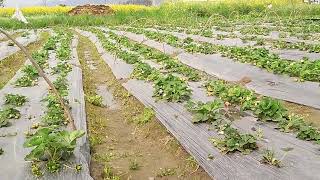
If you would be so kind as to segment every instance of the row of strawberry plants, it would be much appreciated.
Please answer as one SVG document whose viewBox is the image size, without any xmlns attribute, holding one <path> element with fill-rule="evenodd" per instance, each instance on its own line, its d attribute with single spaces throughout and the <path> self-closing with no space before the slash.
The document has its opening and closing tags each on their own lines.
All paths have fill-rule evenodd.
<svg viewBox="0 0 320 180">
<path fill-rule="evenodd" d="M 180 78 L 170 73 L 165 75 L 155 68 L 151 67 L 149 64 L 142 62 L 142 58 L 138 55 L 127 51 L 123 49 L 116 44 L 112 42 L 107 38 L 105 33 L 101 30 L 93 28 L 85 29 L 97 35 L 105 50 L 117 56 L 124 61 L 129 64 L 134 64 L 134 69 L 131 77 L 143 80 L 148 80 L 154 82 L 154 97 L 160 100 L 165 100 L 171 102 L 181 102 L 185 100 L 190 98 L 191 91 L 188 87 L 187 82 Z"/>
<path fill-rule="evenodd" d="M 266 27 L 262 27 L 258 29 L 254 28 L 251 28 L 245 27 L 240 30 L 241 35 L 240 39 L 242 39 L 244 43 L 245 42 L 249 40 L 253 41 L 257 41 L 256 45 L 262 46 L 263 45 L 270 44 L 267 42 L 270 42 L 273 48 L 282 49 L 298 49 L 302 51 L 307 51 L 311 53 L 320 53 L 320 45 L 318 44 L 310 44 L 303 42 L 290 42 L 283 40 L 277 40 L 262 38 L 260 38 L 256 35 L 266 35 L 270 33 L 270 31 Z M 226 38 L 235 38 L 239 37 L 237 36 L 233 33 L 227 34 L 218 34 L 214 35 L 211 29 L 207 30 L 207 29 L 202 30 L 200 29 L 191 29 L 183 28 L 171 27 L 157 26 L 157 29 L 161 30 L 184 33 L 188 34 L 205 36 L 203 37 L 215 38 L 219 40 Z M 288 37 L 286 32 L 279 32 L 279 37 L 282 38 Z M 254 35 L 247 35 L 249 34 L 256 34 Z M 267 34 L 263 33 L 266 32 Z"/>
<path fill-rule="evenodd" d="M 43 68 L 47 68 L 48 63 L 47 62 L 49 55 L 49 50 L 53 50 L 55 48 L 56 42 L 57 41 L 56 36 L 51 36 L 42 48 L 43 49 L 41 49 L 37 51 L 32 54 L 33 59 L 37 62 L 39 66 Z M 23 76 L 16 80 L 15 85 L 18 87 L 28 87 L 36 85 L 36 82 L 39 76 L 38 72 L 37 72 L 36 68 L 31 65 L 25 65 L 22 70 L 23 74 Z"/>
<path fill-rule="evenodd" d="M 26 97 L 21 95 L 15 94 L 6 94 L 5 97 L 5 105 L 7 106 L 5 109 L 0 111 L 0 127 L 10 126 L 9 119 L 19 119 L 21 115 L 19 110 L 18 110 L 13 106 L 20 106 L 24 105 L 26 101 Z M 17 79 L 15 83 L 15 86 L 20 87 L 26 87 L 35 85 L 35 82 L 39 75 L 38 74 L 36 69 L 31 65 L 26 65 L 22 68 L 23 76 Z M 55 45 L 56 40 L 55 36 L 51 36 L 41 49 L 33 53 L 32 52 L 32 56 L 37 63 L 43 68 L 47 68 L 47 62 L 49 54 L 49 52 L 48 51 L 52 49 Z"/>
<path fill-rule="evenodd" d="M 36 177 L 40 177 L 44 175 L 42 165 L 45 165 L 47 172 L 52 173 L 59 172 L 62 168 L 62 166 L 71 168 L 68 164 L 67 160 L 71 157 L 76 146 L 76 140 L 84 135 L 84 132 L 80 130 L 67 131 L 65 126 L 68 124 L 68 119 L 65 118 L 64 110 L 57 97 L 52 91 L 43 100 L 46 104 L 47 109 L 40 123 L 33 125 L 33 127 L 36 131 L 27 135 L 27 139 L 23 146 L 34 149 L 26 156 L 26 160 L 32 161 L 32 172 Z M 67 104 L 68 89 L 68 85 L 66 77 L 71 70 L 71 66 L 67 62 L 71 57 L 71 41 L 73 37 L 72 33 L 68 31 L 60 30 L 57 31 L 56 42 L 58 42 L 60 46 L 52 46 L 56 51 L 59 62 L 57 66 L 52 68 L 52 74 L 56 74 L 58 76 L 53 83 L 55 87 L 59 92 L 60 96 L 64 98 Z M 81 170 L 81 165 L 75 165 L 74 170 L 79 171 Z"/>
<path fill-rule="evenodd" d="M 218 145 L 213 144 L 223 152 L 228 153 L 233 152 L 240 151 L 244 153 L 248 153 L 257 148 L 256 139 L 253 135 L 240 133 L 237 129 L 231 127 L 230 124 L 224 123 L 221 120 L 220 126 L 224 125 L 229 128 L 225 128 L 225 134 L 223 138 L 212 138 L 211 140 L 215 139 L 221 143 Z M 215 101 L 207 103 L 192 103 L 194 106 L 191 107 L 191 100 L 188 104 L 188 109 L 196 114 L 194 116 L 197 120 L 192 122 L 204 122 L 208 121 L 213 122 L 214 120 L 218 120 L 215 122 L 220 122 L 218 117 L 222 117 L 222 103 L 217 102 Z M 172 86 L 173 83 L 176 82 L 175 84 L 180 84 L 179 79 L 174 76 L 169 74 L 166 78 L 159 78 L 154 81 L 156 94 L 154 94 L 155 97 L 162 96 L 165 94 L 170 94 L 170 92 L 165 89 L 158 89 L 158 88 L 171 86 L 173 87 L 169 89 L 175 89 L 172 91 L 179 93 L 179 97 L 185 97 L 185 100 L 189 99 L 190 91 L 186 91 L 186 84 L 180 86 L 180 88 Z M 150 54 L 157 53 L 160 55 L 164 55 L 165 54 L 153 48 L 149 48 L 144 45 L 139 44 L 123 36 L 119 36 L 109 31 L 108 36 L 114 40 L 115 40 L 131 50 L 135 51 L 145 58 L 149 58 Z M 144 75 L 144 80 L 148 80 L 154 77 L 151 73 L 151 67 L 147 65 L 140 64 L 139 66 L 140 70 L 136 71 L 136 68 L 133 73 L 133 76 L 139 75 Z M 171 100 L 166 97 L 162 98 L 170 101 L 177 99 L 177 96 L 170 96 Z M 145 48 L 150 49 L 146 55 L 145 53 Z M 227 143 L 231 141 L 235 143 L 233 144 Z M 154 58 L 156 57 L 150 56 Z M 244 138 L 249 137 L 251 138 Z"/>
<path fill-rule="evenodd" d="M 220 80 L 216 81 L 211 81 L 206 84 L 206 87 L 209 95 L 216 95 L 221 99 L 228 104 L 236 104 L 241 106 L 241 110 L 252 110 L 257 117 L 262 120 L 273 121 L 277 122 L 278 125 L 281 130 L 287 132 L 297 132 L 297 137 L 301 139 L 319 141 L 320 137 L 317 129 L 306 123 L 303 118 L 296 115 L 288 115 L 287 110 L 283 107 L 279 101 L 273 99 L 268 97 L 258 98 L 254 92 L 247 89 L 239 85 L 232 85 Z M 198 117 L 195 122 L 200 122 L 207 121 L 211 117 L 215 117 L 216 113 L 216 109 L 211 107 L 212 103 L 203 104 L 197 105 L 200 112 L 194 116 Z M 209 110 L 213 110 L 212 115 L 208 114 Z M 198 108 L 196 108 L 190 108 L 194 110 Z"/>
<path fill-rule="evenodd" d="M 6 94 L 4 98 L 5 98 L 5 106 L 3 110 L 0 110 L 0 128 L 3 127 L 7 127 L 13 124 L 8 121 L 11 119 L 18 119 L 22 116 L 21 115 L 20 111 L 15 107 L 20 107 L 24 105 L 27 101 L 27 97 L 22 95 L 16 94 Z M 14 83 L 16 87 L 26 87 L 35 85 L 35 82 L 39 76 L 35 68 L 31 65 L 25 65 L 22 69 L 23 76 L 17 79 Z M 46 68 L 49 52 L 47 51 L 51 50 L 51 47 L 55 45 L 55 37 L 51 36 L 41 49 L 33 53 L 32 52 L 32 56 L 37 63 L 43 68 Z M 3 151 L 1 148 L 1 152 L 3 153 Z"/>
<path fill-rule="evenodd" d="M 253 65 L 267 70 L 279 74 L 286 74 L 292 77 L 298 77 L 302 81 L 306 80 L 311 81 L 320 82 L 320 61 L 310 61 L 308 60 L 294 61 L 282 59 L 277 55 L 270 53 L 268 49 L 263 48 L 245 47 L 240 47 L 216 45 L 210 43 L 202 42 L 195 42 L 192 38 L 181 39 L 171 34 L 160 32 L 151 31 L 142 29 L 132 28 L 128 28 L 127 30 L 135 33 L 142 34 L 151 39 L 154 39 L 163 42 L 165 42 L 175 47 L 182 48 L 191 53 L 197 53 L 210 54 L 221 53 L 222 55 L 243 63 L 249 63 Z"/>
<path fill-rule="evenodd" d="M 282 49 L 298 49 L 302 51 L 307 51 L 311 53 L 320 53 L 320 45 L 318 44 L 308 44 L 304 42 L 290 42 L 283 40 L 276 40 L 265 38 L 259 37 L 256 35 L 247 35 L 248 33 L 241 32 L 241 33 L 246 35 L 242 35 L 239 37 L 244 43 L 248 41 L 256 41 L 255 45 L 260 46 L 267 45 L 265 44 L 270 44 L 273 48 Z M 159 30 L 163 30 L 167 31 L 176 32 L 194 35 L 199 35 L 205 37 L 214 38 L 218 40 L 221 40 L 227 38 L 238 38 L 238 37 L 235 33 L 223 34 L 213 34 L 213 31 L 210 29 L 203 29 L 205 30 L 197 29 L 192 29 L 173 27 L 157 26 L 156 28 Z M 287 37 L 287 33 L 280 32 L 279 34 L 280 38 L 284 38 Z M 258 35 L 263 35 L 260 33 L 258 33 Z"/>
<path fill-rule="evenodd" d="M 277 124 L 279 129 L 284 132 L 292 132 L 297 133 L 297 138 L 304 140 L 316 141 L 316 143 L 320 143 L 320 132 L 318 129 L 307 123 L 305 121 L 301 116 L 294 114 L 289 114 L 287 109 L 277 100 L 273 99 L 269 97 L 259 97 L 251 91 L 241 86 L 242 85 L 231 84 L 221 80 L 217 80 L 215 81 L 210 81 L 205 85 L 209 95 L 214 95 L 218 97 L 222 100 L 227 104 L 233 104 L 240 105 L 242 110 L 250 110 L 257 116 L 259 120 L 266 121 L 271 121 Z"/>
<path fill-rule="evenodd" d="M 108 36 L 117 42 L 120 43 L 130 50 L 134 52 L 138 52 L 139 53 L 146 59 L 154 60 L 156 63 L 160 63 L 164 67 L 162 68 L 170 72 L 178 73 L 183 75 L 190 81 L 198 81 L 200 78 L 200 74 L 188 66 L 185 65 L 180 62 L 177 59 L 165 54 L 160 51 L 137 42 L 130 41 L 130 39 L 122 36 L 121 37 L 110 31 L 107 32 Z"/>
<path fill-rule="evenodd" d="M 302 51 L 307 51 L 311 53 L 320 53 L 320 44 L 308 44 L 304 42 L 298 42 L 292 43 L 294 42 L 289 42 L 281 40 L 276 40 L 278 41 L 272 41 L 272 47 L 280 49 L 298 49 Z"/>
<path fill-rule="evenodd" d="M 228 120 L 226 109 L 223 108 L 223 102 L 218 99 L 207 103 L 199 102 L 189 101 L 186 106 L 189 111 L 193 113 L 193 123 L 202 123 L 204 122 L 213 124 L 219 134 L 223 134 L 223 137 L 214 137 L 209 139 L 215 147 L 217 147 L 221 152 L 226 153 L 232 153 L 238 151 L 247 154 L 258 148 L 257 143 L 257 137 L 251 134 L 247 133 L 241 133 L 236 129 L 231 126 L 231 122 Z"/>
</svg>

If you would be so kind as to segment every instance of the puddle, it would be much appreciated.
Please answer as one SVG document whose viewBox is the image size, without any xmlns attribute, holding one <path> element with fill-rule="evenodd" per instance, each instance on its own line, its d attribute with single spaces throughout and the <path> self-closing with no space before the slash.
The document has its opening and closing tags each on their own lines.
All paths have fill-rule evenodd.
<svg viewBox="0 0 320 180">
<path fill-rule="evenodd" d="M 119 104 L 114 100 L 113 95 L 107 88 L 108 87 L 104 85 L 101 85 L 97 86 L 97 94 L 101 96 L 102 96 L 103 102 L 102 100 L 103 105 L 107 107 L 112 110 L 113 110 L 119 109 Z"/>
</svg>

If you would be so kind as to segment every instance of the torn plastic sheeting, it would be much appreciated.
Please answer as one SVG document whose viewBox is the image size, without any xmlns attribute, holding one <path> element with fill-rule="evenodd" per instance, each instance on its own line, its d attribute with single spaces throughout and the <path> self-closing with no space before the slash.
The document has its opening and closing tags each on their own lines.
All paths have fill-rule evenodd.
<svg viewBox="0 0 320 180">
<path fill-rule="evenodd" d="M 294 78 L 283 75 L 277 75 L 249 64 L 240 63 L 224 57 L 218 54 L 208 55 L 184 53 L 180 53 L 177 57 L 181 62 L 196 69 L 200 70 L 224 80 L 231 81 L 240 81 L 242 78 L 247 77 L 252 81 L 245 86 L 255 91 L 256 93 L 275 98 L 320 109 L 320 98 L 319 83 L 306 81 L 304 82 L 296 82 Z M 138 35 L 133 33 L 129 33 L 112 31 L 121 34 L 131 39 L 140 42 L 141 39 L 144 39 L 143 44 L 150 46 L 170 55 L 172 55 L 176 52 L 181 52 L 182 50 L 168 45 L 164 43 L 160 43 L 146 38 L 142 35 Z"/>
<path fill-rule="evenodd" d="M 8 43 L 11 41 L 9 40 L 0 43 L 0 61 L 13 54 L 19 51 L 20 50 L 16 45 L 12 46 L 8 46 Z M 29 31 L 30 33 L 30 35 L 26 37 L 19 37 L 15 39 L 24 46 L 26 46 L 38 40 L 38 38 L 39 38 L 37 33 L 33 31 Z"/>
</svg>

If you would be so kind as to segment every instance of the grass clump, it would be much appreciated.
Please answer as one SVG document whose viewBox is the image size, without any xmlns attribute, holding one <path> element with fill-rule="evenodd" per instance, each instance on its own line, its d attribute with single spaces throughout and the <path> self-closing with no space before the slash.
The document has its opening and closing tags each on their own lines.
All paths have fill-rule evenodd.
<svg viewBox="0 0 320 180">
<path fill-rule="evenodd" d="M 158 174 L 157 172 L 157 177 L 161 177 L 159 178 L 164 177 L 171 176 L 176 174 L 176 170 L 172 168 L 160 168 Z"/>
<path fill-rule="evenodd" d="M 133 160 L 129 162 L 129 169 L 132 170 L 139 170 L 140 166 L 136 160 Z"/>
<path fill-rule="evenodd" d="M 153 109 L 151 108 L 144 108 L 143 112 L 139 115 L 136 117 L 135 117 L 133 121 L 138 124 L 145 124 L 149 122 L 155 117 L 155 113 Z"/>
<path fill-rule="evenodd" d="M 277 159 L 275 156 L 275 152 L 270 150 L 266 150 L 263 155 L 261 162 L 267 164 L 277 167 L 281 167 L 281 160 Z"/>
<path fill-rule="evenodd" d="M 103 103 L 103 99 L 102 96 L 98 95 L 91 95 L 93 96 L 87 95 L 86 98 L 87 101 L 92 104 L 99 107 L 104 107 Z"/>
</svg>

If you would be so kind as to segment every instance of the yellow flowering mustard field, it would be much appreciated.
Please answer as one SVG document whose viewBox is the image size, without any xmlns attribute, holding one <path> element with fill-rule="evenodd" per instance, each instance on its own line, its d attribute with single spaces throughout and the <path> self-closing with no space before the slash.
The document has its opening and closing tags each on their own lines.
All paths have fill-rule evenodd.
<svg viewBox="0 0 320 180">
<path fill-rule="evenodd" d="M 34 7 L 29 7 L 21 8 L 22 13 L 27 16 L 36 15 L 43 15 L 58 14 L 62 14 L 66 13 L 72 9 L 74 7 L 68 6 L 59 6 L 49 7 L 42 6 L 38 6 Z M 117 12 L 118 11 L 137 11 L 151 9 L 153 8 L 145 6 L 141 5 L 111 5 L 112 9 L 113 9 Z M 13 15 L 15 8 L 0 8 L 0 16 L 3 17 L 7 17 Z"/>
</svg>

